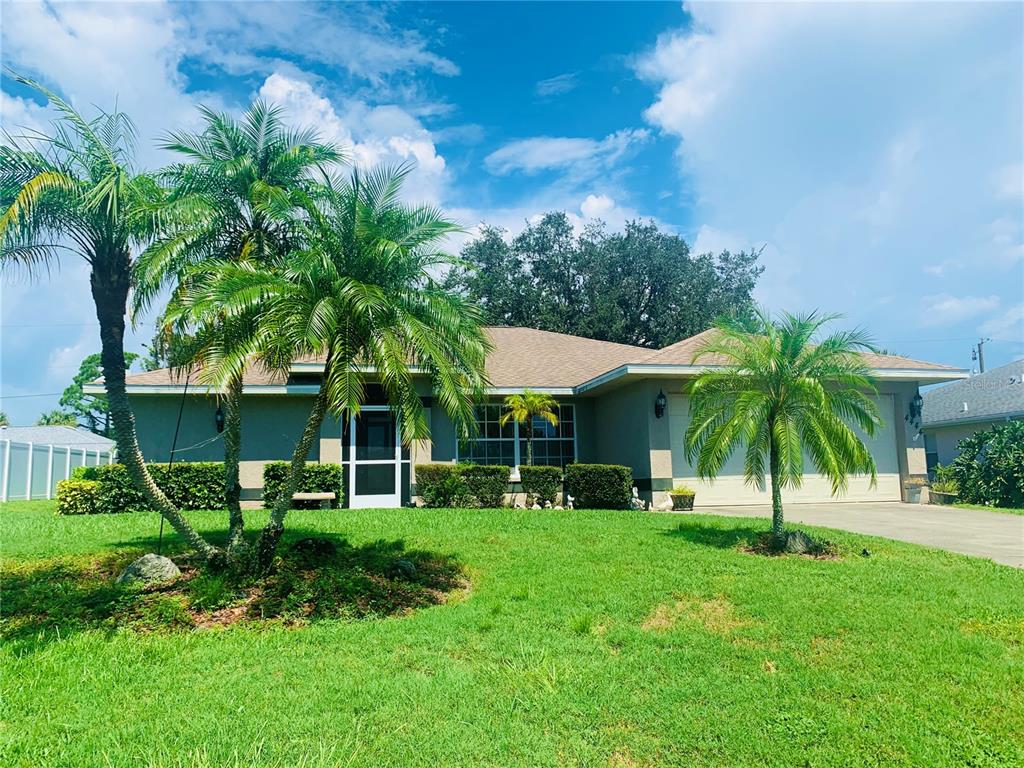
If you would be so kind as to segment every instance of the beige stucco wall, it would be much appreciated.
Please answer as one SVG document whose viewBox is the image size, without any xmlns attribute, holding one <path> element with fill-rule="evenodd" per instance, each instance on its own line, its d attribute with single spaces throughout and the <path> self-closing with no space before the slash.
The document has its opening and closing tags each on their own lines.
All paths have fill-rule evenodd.
<svg viewBox="0 0 1024 768">
<path fill-rule="evenodd" d="M 926 430 L 928 435 L 934 437 L 938 462 L 942 465 L 948 465 L 959 456 L 959 441 L 972 436 L 978 432 L 987 430 L 997 425 L 1005 423 L 1005 420 L 996 420 L 970 423 L 966 424 L 954 424 L 942 427 L 937 427 Z"/>
<path fill-rule="evenodd" d="M 665 500 L 672 485 L 681 482 L 698 488 L 698 504 L 728 504 L 763 503 L 769 499 L 768 495 L 746 487 L 742 474 L 742 453 L 738 452 L 730 459 L 721 475 L 712 482 L 700 481 L 686 459 L 683 442 L 689 419 L 689 403 L 684 393 L 684 380 L 651 379 L 631 383 L 593 399 L 597 461 L 631 465 L 635 482 L 642 496 L 656 504 Z M 850 501 L 871 500 L 900 500 L 903 495 L 903 481 L 909 476 L 926 474 L 924 439 L 913 440 L 918 430 L 903 419 L 917 389 L 914 383 L 881 383 L 878 401 L 886 427 L 869 441 L 878 467 L 878 483 L 871 489 L 868 477 L 851 477 L 849 490 L 839 499 Z M 808 471 L 802 488 L 786 492 L 792 501 L 820 501 L 832 498 L 830 483 L 814 472 L 808 459 Z M 669 396 L 669 406 L 664 417 L 658 420 L 654 413 L 654 400 L 661 389 Z"/>
<path fill-rule="evenodd" d="M 244 396 L 242 402 L 242 439 L 240 473 L 243 500 L 258 499 L 261 495 L 263 466 L 270 461 L 288 460 L 300 436 L 313 403 L 312 396 Z M 130 399 L 135 415 L 137 431 L 142 452 L 147 461 L 168 462 L 182 397 L 178 395 L 131 395 Z M 185 397 L 177 443 L 179 449 L 206 443 L 191 450 L 176 453 L 176 461 L 223 461 L 223 442 L 217 438 L 214 416 L 218 403 L 215 397 L 203 395 L 189 395 Z M 315 443 L 308 459 L 321 460 L 321 443 Z M 321 432 L 322 436 L 336 426 L 337 422 L 327 419 Z M 327 456 L 324 461 L 335 460 Z"/>
<path fill-rule="evenodd" d="M 612 463 L 631 466 L 634 479 L 645 480 L 651 478 L 651 439 L 649 427 L 648 411 L 653 412 L 654 400 L 658 391 L 649 380 L 629 383 L 593 398 L 594 420 L 594 452 L 592 461 L 599 463 Z"/>
</svg>

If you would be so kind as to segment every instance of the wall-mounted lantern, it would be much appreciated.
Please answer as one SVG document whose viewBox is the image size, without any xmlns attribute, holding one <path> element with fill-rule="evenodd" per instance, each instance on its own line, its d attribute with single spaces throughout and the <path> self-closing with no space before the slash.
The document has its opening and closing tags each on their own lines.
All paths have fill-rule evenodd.
<svg viewBox="0 0 1024 768">
<path fill-rule="evenodd" d="M 912 399 L 910 400 L 906 420 L 913 426 L 920 428 L 921 417 L 923 410 L 923 399 L 919 392 L 916 392 Z"/>
<path fill-rule="evenodd" d="M 661 388 L 655 400 L 654 408 L 655 416 L 659 419 L 663 417 L 667 404 L 667 397 Z"/>
<path fill-rule="evenodd" d="M 214 417 L 216 429 L 218 433 L 223 432 L 225 422 L 225 418 L 224 413 L 222 407 L 218 406 L 215 412 Z"/>
</svg>

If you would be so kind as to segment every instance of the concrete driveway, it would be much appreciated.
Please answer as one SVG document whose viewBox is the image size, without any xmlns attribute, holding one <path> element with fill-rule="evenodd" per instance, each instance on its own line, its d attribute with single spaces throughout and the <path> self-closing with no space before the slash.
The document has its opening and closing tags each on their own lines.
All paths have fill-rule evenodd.
<svg viewBox="0 0 1024 768">
<path fill-rule="evenodd" d="M 910 542 L 970 555 L 989 558 L 1000 563 L 1024 569 L 1024 516 L 930 505 L 893 503 L 824 503 L 820 504 L 791 504 L 784 507 L 786 521 L 827 527 Z M 771 517 L 770 505 L 734 507 L 697 507 L 695 513 L 742 517 Z"/>
</svg>

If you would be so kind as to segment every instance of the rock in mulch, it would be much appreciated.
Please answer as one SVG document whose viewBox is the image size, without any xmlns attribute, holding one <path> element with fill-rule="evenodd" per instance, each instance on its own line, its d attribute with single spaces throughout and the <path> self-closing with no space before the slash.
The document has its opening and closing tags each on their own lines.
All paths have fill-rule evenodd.
<svg viewBox="0 0 1024 768">
<path fill-rule="evenodd" d="M 408 559 L 400 558 L 395 560 L 392 568 L 392 572 L 395 576 L 400 578 L 409 579 L 415 576 L 417 571 L 415 564 Z"/>
<path fill-rule="evenodd" d="M 131 563 L 117 579 L 117 584 L 138 583 L 149 585 L 174 580 L 180 576 L 181 572 L 177 565 L 170 559 L 153 553 L 147 553 Z"/>
<path fill-rule="evenodd" d="M 816 550 L 817 546 L 814 540 L 805 533 L 798 530 L 787 533 L 785 541 L 784 551 L 791 554 L 807 554 Z"/>
</svg>

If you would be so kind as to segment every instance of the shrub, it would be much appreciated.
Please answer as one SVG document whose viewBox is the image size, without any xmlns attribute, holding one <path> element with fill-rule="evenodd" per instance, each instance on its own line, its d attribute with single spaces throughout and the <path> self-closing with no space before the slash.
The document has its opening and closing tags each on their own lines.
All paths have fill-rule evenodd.
<svg viewBox="0 0 1024 768">
<path fill-rule="evenodd" d="M 695 490 L 684 484 L 677 484 L 669 492 L 670 495 L 690 496 L 695 496 L 696 494 Z"/>
<path fill-rule="evenodd" d="M 522 487 L 527 496 L 527 504 L 531 503 L 531 500 L 542 505 L 546 502 L 554 504 L 562 482 L 562 469 L 554 466 L 531 466 L 520 466 L 520 476 Z"/>
<path fill-rule="evenodd" d="M 468 492 L 475 502 L 477 506 L 485 508 L 499 507 L 503 505 L 504 497 L 508 487 L 511 468 L 505 465 L 485 465 L 463 464 L 458 466 L 458 473 L 464 482 Z"/>
<path fill-rule="evenodd" d="M 954 494 L 958 494 L 958 485 L 951 466 L 936 465 L 934 472 L 935 478 L 931 484 L 931 488 L 935 493 Z"/>
<path fill-rule="evenodd" d="M 223 463 L 215 462 L 179 462 L 172 465 L 162 464 L 149 464 L 148 468 L 155 483 L 176 507 L 187 510 L 208 509 L 223 509 L 226 504 L 224 492 L 225 477 Z M 109 513 L 147 510 L 149 507 L 144 496 L 134 485 L 124 465 L 112 464 L 92 468 L 99 486 L 97 491 L 99 511 Z"/>
<path fill-rule="evenodd" d="M 950 468 L 958 489 L 959 500 L 971 503 L 1013 508 L 1024 507 L 1024 419 L 1008 422 L 960 441 L 959 446 L 960 455 L 955 459 Z"/>
<path fill-rule="evenodd" d="M 423 499 L 425 507 L 434 508 L 449 508 L 469 506 L 472 502 L 468 486 L 459 472 L 454 469 L 450 473 L 441 475 L 424 485 L 420 485 L 419 492 Z"/>
<path fill-rule="evenodd" d="M 82 465 L 74 468 L 72 471 L 69 479 L 82 480 L 97 480 L 97 466 Z"/>
<path fill-rule="evenodd" d="M 419 495 L 422 495 L 422 490 L 434 483 L 442 481 L 443 479 L 457 471 L 457 465 L 452 463 L 425 463 L 425 464 L 415 464 L 415 474 Z"/>
<path fill-rule="evenodd" d="M 56 498 L 57 502 L 57 513 L 63 515 L 95 514 L 99 511 L 97 494 L 99 482 L 93 480 L 73 479 L 58 481 Z"/>
<path fill-rule="evenodd" d="M 322 493 L 331 492 L 335 493 L 335 499 L 331 504 L 331 508 L 338 508 L 344 505 L 344 474 L 342 465 L 331 463 L 306 463 L 299 486 L 299 492 L 312 493 Z M 263 475 L 264 486 L 263 491 L 263 499 L 264 507 L 271 508 L 280 496 L 290 470 L 290 462 L 270 462 L 264 466 Z M 296 508 L 319 506 L 319 502 L 309 501 L 299 501 L 295 503 Z"/>
<path fill-rule="evenodd" d="M 574 505 L 578 508 L 605 509 L 626 509 L 630 507 L 632 495 L 632 480 L 630 468 L 618 465 L 598 464 L 573 464 L 567 466 L 565 472 L 566 491 L 575 498 Z"/>
</svg>

